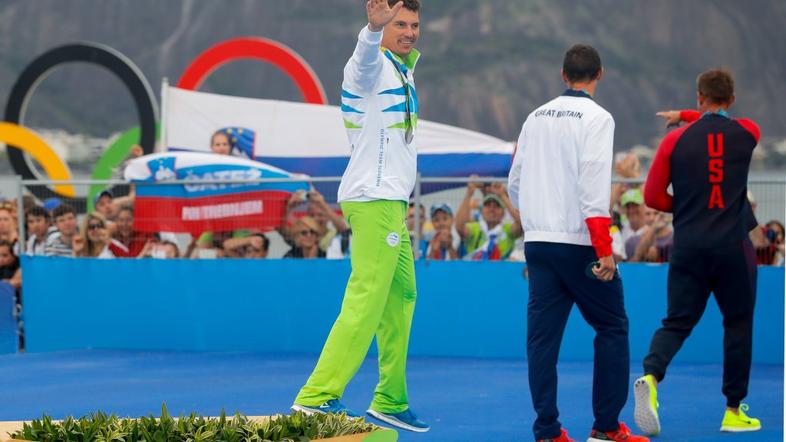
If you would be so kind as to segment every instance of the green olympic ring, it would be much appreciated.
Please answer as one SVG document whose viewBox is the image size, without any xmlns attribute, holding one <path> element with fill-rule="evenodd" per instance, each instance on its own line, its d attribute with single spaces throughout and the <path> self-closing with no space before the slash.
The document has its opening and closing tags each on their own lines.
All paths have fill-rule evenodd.
<svg viewBox="0 0 786 442">
<path fill-rule="evenodd" d="M 123 132 L 102 154 L 95 166 L 91 176 L 91 180 L 111 180 L 114 172 L 130 154 L 133 146 L 139 143 L 141 133 L 140 128 L 137 126 Z M 87 197 L 87 212 L 90 213 L 94 210 L 94 202 L 95 196 L 112 186 L 102 184 L 90 184 Z M 160 124 L 157 121 L 155 138 L 157 142 L 160 137 Z"/>
</svg>

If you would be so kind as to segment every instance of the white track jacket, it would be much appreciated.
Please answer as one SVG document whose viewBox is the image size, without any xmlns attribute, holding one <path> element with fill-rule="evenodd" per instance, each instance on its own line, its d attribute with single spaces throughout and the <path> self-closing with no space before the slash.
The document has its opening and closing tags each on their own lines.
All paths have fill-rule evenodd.
<svg viewBox="0 0 786 442">
<path fill-rule="evenodd" d="M 417 156 L 415 144 L 406 142 L 405 133 L 410 125 L 413 135 L 417 125 L 418 101 L 414 84 L 413 71 L 420 53 L 415 50 L 404 60 L 381 46 L 382 32 L 372 32 L 365 26 L 360 32 L 355 50 L 344 69 L 341 110 L 351 146 L 350 160 L 342 178 L 338 193 L 338 201 L 402 200 L 408 201 L 415 184 L 417 169 Z"/>
<path fill-rule="evenodd" d="M 588 94 L 570 89 L 562 95 L 541 106 L 529 115 L 523 125 L 509 177 L 509 192 L 512 203 L 520 210 L 525 240 L 583 245 L 594 245 L 598 257 L 611 255 L 611 239 L 609 235 L 610 213 L 610 191 L 612 167 L 614 122 L 611 114 L 594 102 Z"/>
</svg>

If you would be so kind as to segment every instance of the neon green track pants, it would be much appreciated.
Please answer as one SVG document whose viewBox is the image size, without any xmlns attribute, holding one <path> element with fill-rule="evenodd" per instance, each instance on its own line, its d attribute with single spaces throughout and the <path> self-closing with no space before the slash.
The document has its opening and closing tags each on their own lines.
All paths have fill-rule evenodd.
<svg viewBox="0 0 786 442">
<path fill-rule="evenodd" d="M 376 200 L 368 202 L 345 202 L 340 205 L 352 230 L 351 273 L 345 292 L 341 311 L 330 332 L 315 369 L 295 400 L 296 405 L 318 406 L 329 400 L 341 398 L 346 386 L 360 367 L 375 335 L 379 352 L 379 382 L 375 390 L 371 408 L 382 413 L 398 413 L 407 409 L 406 364 L 408 344 L 416 297 L 414 263 L 410 239 L 405 223 L 407 206 L 403 201 Z"/>
</svg>

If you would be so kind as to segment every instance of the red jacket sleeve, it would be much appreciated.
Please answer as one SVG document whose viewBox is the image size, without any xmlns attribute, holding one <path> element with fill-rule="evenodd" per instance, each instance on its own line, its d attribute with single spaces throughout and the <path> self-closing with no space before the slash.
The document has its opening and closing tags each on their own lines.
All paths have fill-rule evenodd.
<svg viewBox="0 0 786 442">
<path fill-rule="evenodd" d="M 680 111 L 680 118 L 682 121 L 690 123 L 698 120 L 701 116 L 700 112 L 699 112 L 695 110 L 684 110 Z"/>
<path fill-rule="evenodd" d="M 662 141 L 658 149 L 648 174 L 644 190 L 644 197 L 646 205 L 659 211 L 672 212 L 672 196 L 666 191 L 671 182 L 671 155 L 678 139 L 689 126 L 685 127 L 671 131 Z"/>
<path fill-rule="evenodd" d="M 596 252 L 597 257 L 600 258 L 612 255 L 612 239 L 610 233 L 611 217 L 590 217 L 585 220 L 588 227 L 592 244 Z"/>
</svg>

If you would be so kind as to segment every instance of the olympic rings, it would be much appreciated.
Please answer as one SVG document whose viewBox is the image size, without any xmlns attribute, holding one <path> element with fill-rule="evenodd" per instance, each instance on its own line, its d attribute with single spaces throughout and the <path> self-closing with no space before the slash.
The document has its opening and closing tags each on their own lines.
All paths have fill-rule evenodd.
<svg viewBox="0 0 786 442">
<path fill-rule="evenodd" d="M 92 179 L 100 180 L 111 179 L 113 170 L 126 158 L 133 144 L 140 144 L 145 155 L 153 152 L 158 135 L 157 116 L 158 112 L 156 100 L 144 75 L 127 57 L 110 47 L 98 43 L 84 42 L 56 47 L 37 57 L 22 72 L 11 90 L 5 111 L 5 123 L 0 122 L 0 141 L 8 145 L 8 155 L 13 171 L 24 179 L 43 179 L 28 162 L 25 152 L 41 165 L 48 178 L 54 180 L 68 180 L 72 178 L 68 167 L 46 142 L 33 132 L 22 127 L 27 104 L 38 85 L 58 66 L 71 62 L 86 62 L 102 66 L 117 76 L 130 91 L 136 105 L 140 125 L 123 133 L 100 157 L 92 174 Z M 326 94 L 317 76 L 305 60 L 290 48 L 274 41 L 258 37 L 242 37 L 221 42 L 205 50 L 186 68 L 177 86 L 181 88 L 195 90 L 212 72 L 225 64 L 238 59 L 255 59 L 268 62 L 282 70 L 293 80 L 303 95 L 305 102 L 316 104 L 327 104 Z M 43 186 L 29 189 L 33 194 L 42 199 L 56 196 L 67 199 L 69 203 L 93 209 L 92 198 L 106 187 L 102 185 L 91 185 L 86 199 L 77 197 L 72 185 L 56 185 L 53 190 Z"/>
<path fill-rule="evenodd" d="M 85 42 L 61 46 L 50 50 L 39 56 L 30 63 L 20 75 L 10 92 L 5 111 L 5 121 L 22 125 L 27 104 L 38 84 L 45 79 L 54 68 L 70 62 L 85 62 L 99 65 L 107 69 L 118 77 L 130 91 L 137 108 L 141 130 L 139 142 L 145 153 L 152 153 L 155 145 L 156 133 L 157 107 L 156 100 L 146 79 L 140 70 L 124 55 L 112 48 L 98 43 Z M 9 142 L 8 156 L 14 171 L 25 179 L 40 179 L 28 163 L 23 152 L 26 148 Z M 40 186 L 30 189 L 33 194 L 42 199 L 54 196 L 72 196 Z M 55 156 L 45 159 L 50 163 L 40 163 L 45 170 L 55 170 L 64 166 L 60 158 Z M 77 197 L 75 203 L 84 203 L 83 199 Z"/>
</svg>

